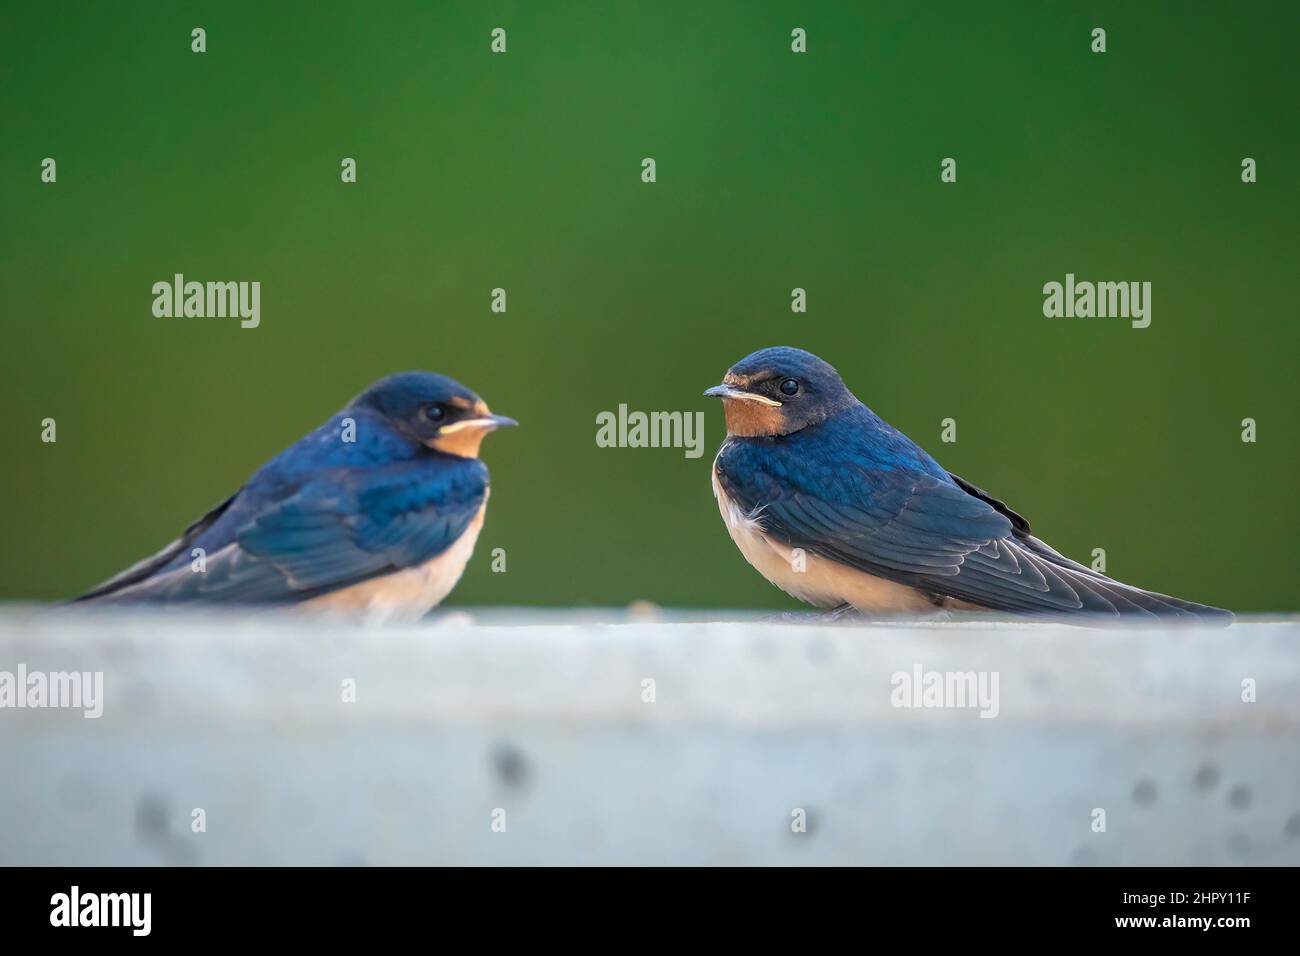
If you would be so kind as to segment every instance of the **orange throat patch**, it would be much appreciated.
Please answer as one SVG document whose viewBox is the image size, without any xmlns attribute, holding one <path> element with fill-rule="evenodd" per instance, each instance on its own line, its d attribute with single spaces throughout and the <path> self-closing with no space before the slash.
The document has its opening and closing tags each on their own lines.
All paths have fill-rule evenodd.
<svg viewBox="0 0 1300 956">
<path fill-rule="evenodd" d="M 742 399 L 723 398 L 724 415 L 728 433 L 740 437 L 765 437 L 783 433 L 786 427 L 786 423 L 782 408 Z"/>
<path fill-rule="evenodd" d="M 439 435 L 427 442 L 428 446 L 442 452 L 468 458 L 478 458 L 481 444 L 490 429 L 481 427 L 474 427 L 460 430 L 448 435 Z"/>
</svg>

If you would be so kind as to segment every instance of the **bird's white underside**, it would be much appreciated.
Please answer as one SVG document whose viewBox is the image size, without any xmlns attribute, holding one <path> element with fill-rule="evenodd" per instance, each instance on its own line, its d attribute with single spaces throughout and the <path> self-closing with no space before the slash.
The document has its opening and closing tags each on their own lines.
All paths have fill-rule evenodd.
<svg viewBox="0 0 1300 956">
<path fill-rule="evenodd" d="M 929 596 L 914 588 L 888 581 L 807 552 L 801 557 L 804 570 L 798 571 L 792 547 L 769 536 L 762 527 L 761 514 L 748 513 L 728 496 L 718 481 L 716 457 L 712 470 L 712 486 L 724 522 L 731 537 L 747 561 L 769 581 L 793 597 L 822 608 L 832 608 L 847 603 L 866 613 L 897 613 L 933 611 L 936 607 Z"/>
<path fill-rule="evenodd" d="M 456 585 L 473 551 L 484 521 L 487 503 L 486 496 L 483 504 L 463 534 L 446 550 L 424 564 L 365 581 L 304 602 L 299 606 L 311 609 L 336 610 L 358 612 L 385 620 L 417 620 L 442 601 Z"/>
</svg>

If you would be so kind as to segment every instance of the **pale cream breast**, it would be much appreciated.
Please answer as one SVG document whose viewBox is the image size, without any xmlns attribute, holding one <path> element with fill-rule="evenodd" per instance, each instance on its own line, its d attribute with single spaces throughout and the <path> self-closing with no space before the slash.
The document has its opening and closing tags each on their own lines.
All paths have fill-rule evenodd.
<svg viewBox="0 0 1300 956">
<path fill-rule="evenodd" d="M 387 619 L 418 619 L 442 601 L 452 590 L 461 576 L 473 551 L 484 521 L 487 504 L 486 494 L 484 502 L 462 535 L 445 551 L 421 565 L 365 581 L 303 602 L 298 606 L 315 609 L 339 610 L 371 614 Z"/>
<path fill-rule="evenodd" d="M 866 613 L 891 613 L 933 611 L 934 605 L 929 597 L 917 589 L 880 578 L 806 551 L 799 556 L 792 547 L 767 535 L 762 526 L 762 513 L 748 514 L 728 496 L 718 480 L 715 460 L 712 475 L 712 484 L 722 517 L 731 537 L 747 561 L 769 581 L 793 597 L 822 608 L 832 608 L 847 603 Z"/>
</svg>

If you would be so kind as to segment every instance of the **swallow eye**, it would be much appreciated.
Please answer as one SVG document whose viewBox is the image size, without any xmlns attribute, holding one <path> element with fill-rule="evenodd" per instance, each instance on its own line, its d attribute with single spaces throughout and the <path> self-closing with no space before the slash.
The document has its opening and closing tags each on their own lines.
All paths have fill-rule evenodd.
<svg viewBox="0 0 1300 956">
<path fill-rule="evenodd" d="M 425 410 L 426 417 L 432 422 L 436 423 L 440 423 L 446 419 L 446 410 L 440 405 L 430 405 Z"/>
<path fill-rule="evenodd" d="M 799 384 L 794 378 L 786 378 L 780 384 L 779 388 L 782 393 L 787 396 L 794 396 L 799 390 Z"/>
</svg>

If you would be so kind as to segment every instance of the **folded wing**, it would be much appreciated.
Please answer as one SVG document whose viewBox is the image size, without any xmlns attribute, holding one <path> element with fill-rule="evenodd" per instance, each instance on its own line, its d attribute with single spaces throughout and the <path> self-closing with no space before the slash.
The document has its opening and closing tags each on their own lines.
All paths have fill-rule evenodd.
<svg viewBox="0 0 1300 956">
<path fill-rule="evenodd" d="M 202 530 L 213 523 L 210 514 L 164 551 L 85 596 L 89 600 L 124 602 L 216 602 L 250 604 L 295 602 L 428 561 L 450 547 L 465 531 L 487 497 L 486 469 L 477 460 L 432 468 L 424 461 L 403 462 L 377 469 L 329 471 L 299 486 L 280 500 L 262 505 L 204 560 L 205 570 L 195 570 L 189 558 L 189 545 L 202 541 Z"/>
<path fill-rule="evenodd" d="M 1077 613 L 1223 619 L 1227 612 L 1122 584 L 1062 556 L 1030 534 L 1028 521 L 963 479 L 945 480 L 934 475 L 904 469 L 834 468 L 802 465 L 779 469 L 779 481 L 770 465 L 756 459 L 737 467 L 720 466 L 718 476 L 728 494 L 759 520 L 765 532 L 780 541 L 886 579 L 989 608 L 1027 614 L 1057 615 Z"/>
</svg>

